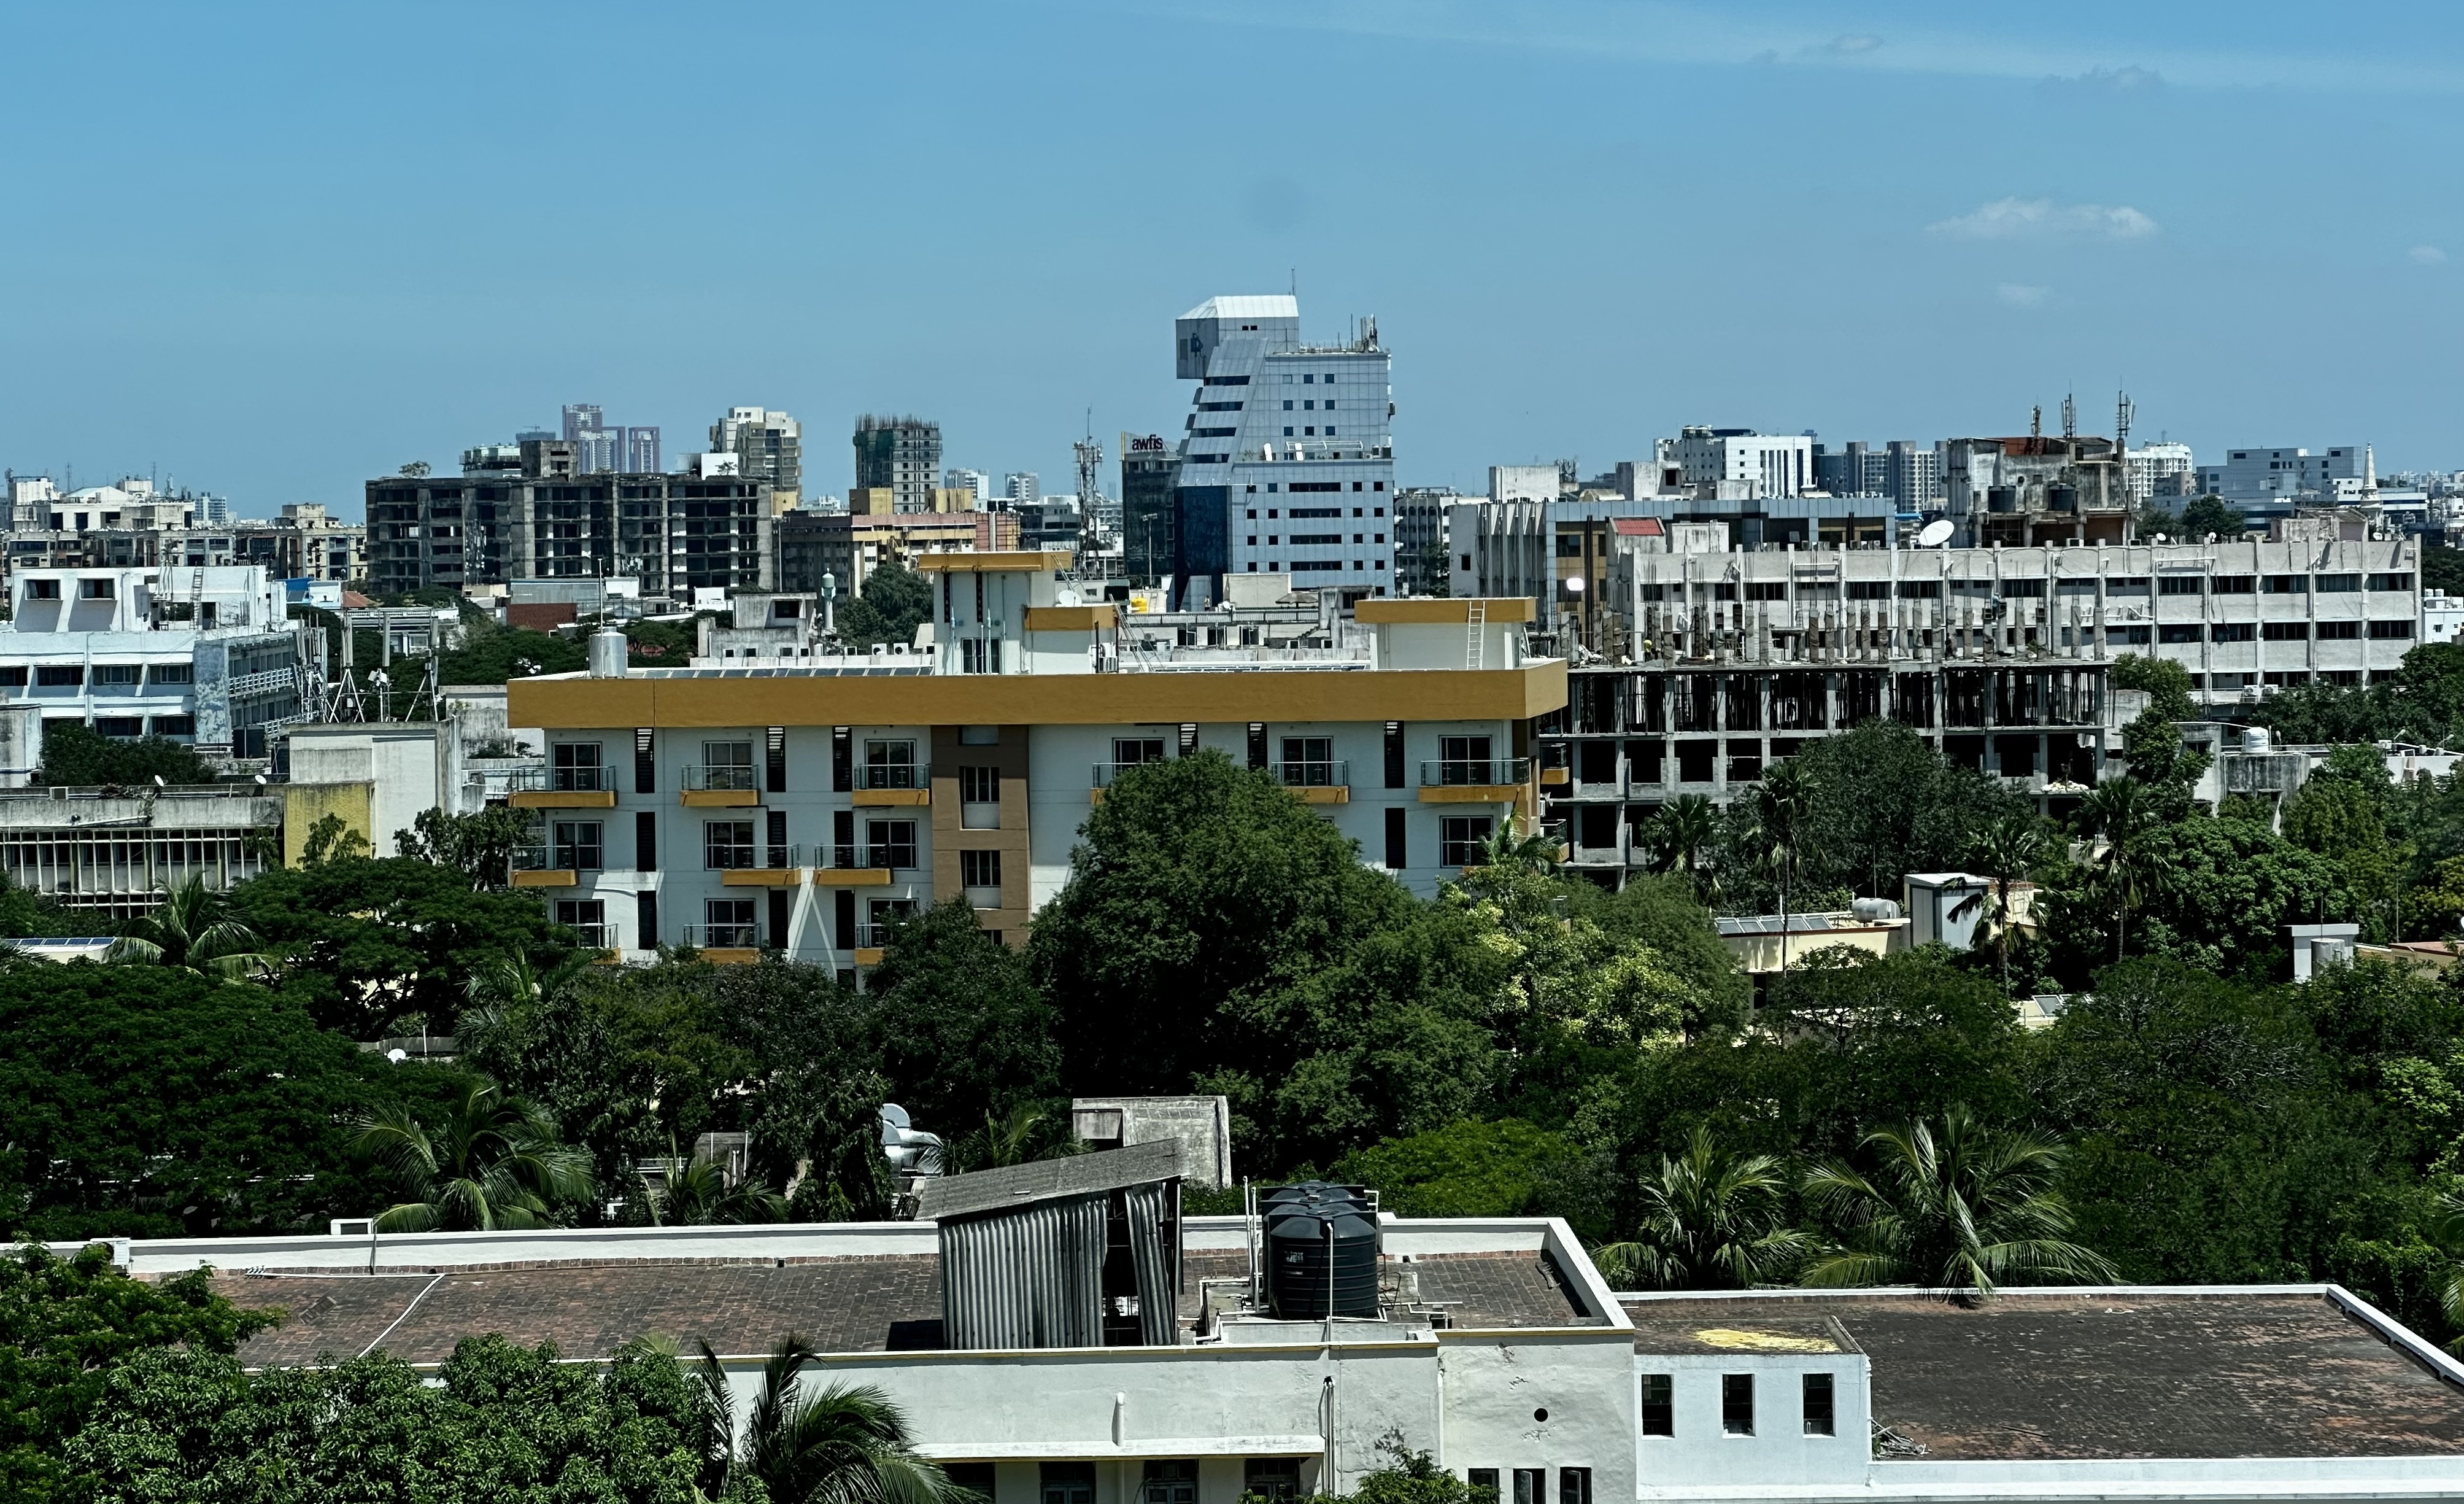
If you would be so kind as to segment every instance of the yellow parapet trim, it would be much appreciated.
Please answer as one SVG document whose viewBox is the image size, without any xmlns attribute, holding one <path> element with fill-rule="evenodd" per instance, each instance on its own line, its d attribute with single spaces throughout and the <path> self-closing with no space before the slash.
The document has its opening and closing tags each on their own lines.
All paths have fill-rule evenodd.
<svg viewBox="0 0 2464 1504">
<path fill-rule="evenodd" d="M 613 807 L 617 799 L 611 790 L 515 790 L 509 797 L 510 806 L 519 808 L 599 808 Z"/>
<path fill-rule="evenodd" d="M 1323 786 L 1289 786 L 1289 791 L 1299 798 L 1303 803 L 1312 805 L 1337 805 L 1350 803 L 1350 788 L 1346 785 Z"/>
<path fill-rule="evenodd" d="M 853 954 L 854 962 L 860 966 L 878 966 L 884 959 L 884 949 L 879 947 L 857 947 Z"/>
<path fill-rule="evenodd" d="M 891 870 L 884 868 L 866 868 L 862 869 L 814 869 L 811 875 L 812 882 L 819 887 L 857 887 L 885 886 L 891 883 L 892 876 Z"/>
<path fill-rule="evenodd" d="M 759 806 L 759 793 L 747 789 L 687 789 L 680 792 L 681 807 L 741 807 Z"/>
<path fill-rule="evenodd" d="M 1528 788 L 1522 785 L 1422 785 L 1418 792 L 1419 803 L 1438 803 L 1500 804 L 1517 802 L 1525 796 Z"/>
<path fill-rule="evenodd" d="M 725 947 L 701 949 L 698 953 L 700 959 L 714 964 L 751 964 L 759 962 L 759 949 L 748 948 Z"/>
<path fill-rule="evenodd" d="M 774 869 L 730 869 L 721 871 L 721 886 L 786 887 L 800 885 L 803 879 L 803 870 L 796 868 L 778 868 Z"/>
<path fill-rule="evenodd" d="M 1111 604 L 1067 607 L 1029 607 L 1023 608 L 1023 629 L 1030 631 L 1052 630 L 1089 630 L 1109 629 L 1117 624 L 1117 608 Z"/>
<path fill-rule="evenodd" d="M 929 789 L 858 789 L 851 792 L 851 804 L 858 807 L 922 807 L 929 806 L 931 801 Z"/>
<path fill-rule="evenodd" d="M 1363 599 L 1354 605 L 1354 619 L 1363 624 L 1401 624 L 1423 625 L 1467 624 L 1474 600 L 1469 598 Z M 1486 623 L 1528 623 L 1536 620 L 1536 602 L 1529 597 L 1480 598 Z"/>
<path fill-rule="evenodd" d="M 1009 725 L 1528 719 L 1560 709 L 1567 703 L 1567 664 L 1552 658 L 1511 668 L 1474 670 L 1267 670 L 1222 673 L 1141 672 L 984 675 L 787 674 L 747 677 L 687 675 L 594 678 L 580 675 L 517 679 L 508 684 L 510 724 L 559 729 L 786 726 Z"/>
<path fill-rule="evenodd" d="M 517 888 L 534 887 L 578 887 L 578 874 L 570 870 L 525 870 L 513 873 L 511 885 Z"/>
<path fill-rule="evenodd" d="M 1565 785 L 1571 782 L 1571 769 L 1564 767 L 1549 767 L 1541 770 L 1540 781 L 1544 785 Z"/>
<path fill-rule="evenodd" d="M 1067 568 L 1073 563 L 1074 555 L 1067 551 L 968 552 L 927 552 L 914 559 L 913 567 L 922 572 L 1035 572 Z"/>
</svg>

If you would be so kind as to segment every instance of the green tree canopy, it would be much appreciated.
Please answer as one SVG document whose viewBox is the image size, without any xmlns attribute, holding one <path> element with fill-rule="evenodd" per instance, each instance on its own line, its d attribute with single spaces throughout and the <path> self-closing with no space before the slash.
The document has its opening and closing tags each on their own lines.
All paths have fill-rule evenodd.
<svg viewBox="0 0 2464 1504">
<path fill-rule="evenodd" d="M 1950 763 L 1918 732 L 1897 722 L 1872 719 L 1843 734 L 1815 741 L 1795 760 L 1809 771 L 1815 785 L 1811 829 L 1819 834 L 1804 852 L 1805 886 L 1812 889 L 1844 886 L 1862 896 L 1899 897 L 1907 872 L 1956 870 L 1966 858 L 1972 833 L 1999 816 L 2022 808 L 2021 802 L 1986 774 Z"/>
<path fill-rule="evenodd" d="M 1519 1120 L 1487 1121 L 1469 1119 L 1353 1151 L 1335 1164 L 1332 1177 L 1341 1183 L 1365 1184 L 1381 1191 L 1381 1208 L 1411 1217 L 1499 1217 L 1530 1214 L 1546 1200 L 1551 1178 L 1578 1153 L 1565 1139 Z"/>
<path fill-rule="evenodd" d="M 124 741 L 104 737 L 79 721 L 53 720 L 44 725 L 42 764 L 38 774 L 40 783 L 57 786 L 115 785 L 142 789 L 151 786 L 158 776 L 167 785 L 200 785 L 217 782 L 217 773 L 187 744 L 153 736 Z"/>
<path fill-rule="evenodd" d="M 2179 532 L 2189 540 L 2204 540 L 2211 533 L 2224 540 L 2239 539 L 2247 528 L 2241 513 L 2214 495 L 2192 498 L 2182 510 Z"/>
<path fill-rule="evenodd" d="M 836 608 L 836 625 L 841 640 L 861 649 L 875 643 L 912 644 L 917 627 L 935 617 L 934 586 L 925 576 L 903 564 L 891 562 L 874 568 L 867 575 L 860 596 L 842 600 Z"/>
</svg>

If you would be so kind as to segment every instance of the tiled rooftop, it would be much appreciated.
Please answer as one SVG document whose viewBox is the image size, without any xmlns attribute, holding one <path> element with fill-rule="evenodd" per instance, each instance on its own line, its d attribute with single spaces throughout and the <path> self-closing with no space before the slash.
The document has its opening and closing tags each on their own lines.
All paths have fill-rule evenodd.
<svg viewBox="0 0 2464 1504">
<path fill-rule="evenodd" d="M 1792 1300 L 1722 1297 L 1629 1303 L 1639 1353 L 1820 1351 L 1826 1341 L 1871 1356 L 1874 1421 L 1923 1448 L 1925 1460 L 2196 1458 L 2464 1454 L 2464 1395 L 2322 1296 L 2296 1294 L 2007 1294 L 1976 1306 L 1914 1295 L 1857 1294 Z"/>
</svg>

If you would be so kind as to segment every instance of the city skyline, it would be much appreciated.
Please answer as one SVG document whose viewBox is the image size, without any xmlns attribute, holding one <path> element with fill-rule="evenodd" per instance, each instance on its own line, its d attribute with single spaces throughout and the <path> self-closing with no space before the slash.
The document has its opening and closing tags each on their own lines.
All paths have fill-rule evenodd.
<svg viewBox="0 0 2464 1504">
<path fill-rule="evenodd" d="M 1171 319 L 1208 297 L 1300 290 L 1313 340 L 1373 314 L 1395 359 L 1397 478 L 1476 491 L 1487 466 L 1577 456 L 1593 474 L 1695 422 L 1880 442 L 2024 431 L 2029 408 L 2078 395 L 2083 430 L 2104 431 L 2116 387 L 2139 401 L 2137 435 L 2195 448 L 2370 443 L 2383 472 L 2464 464 L 2449 434 L 2459 385 L 2434 353 L 2458 310 L 2464 229 L 2443 196 L 2464 74 L 2453 17 L 2416 6 L 2322 19 L 2289 7 L 2085 8 L 1986 30 L 1945 7 L 1394 6 L 1250 7 L 1230 22 L 1176 4 L 861 17 L 747 11 L 776 55 L 870 56 L 824 114 L 752 94 L 709 116 L 659 92 L 612 102 L 600 83 L 642 55 L 687 55 L 692 17 L 540 8 L 493 23 L 505 55 L 559 55 L 517 91 L 488 88 L 452 20 L 237 7 L 211 25 L 173 12 L 15 13 L 0 38 L 24 64 L 5 135 L 29 232 L 0 251 L 14 363 L 0 383 L 0 464 L 94 481 L 159 470 L 266 516 L 287 501 L 348 502 L 365 478 L 543 425 L 577 399 L 685 436 L 736 403 L 791 412 L 816 435 L 807 491 L 843 492 L 851 469 L 838 436 L 863 411 L 914 411 L 942 425 L 947 464 L 1061 476 L 1082 431 L 1172 433 L 1187 397 L 1163 363 Z M 528 193 L 586 156 L 697 182 L 670 234 L 637 236 L 612 200 Z M 1214 55 L 1250 122 L 1240 145 L 1192 178 L 1193 113 L 1169 63 Z M 121 107 L 94 109 L 80 68 L 108 50 Z M 902 100 L 911 63 L 980 85 Z M 1042 70 L 1059 82 L 1023 97 L 999 83 Z M 753 133 L 782 144 L 755 157 L 721 149 Z M 731 229 L 758 191 L 762 234 Z"/>
</svg>

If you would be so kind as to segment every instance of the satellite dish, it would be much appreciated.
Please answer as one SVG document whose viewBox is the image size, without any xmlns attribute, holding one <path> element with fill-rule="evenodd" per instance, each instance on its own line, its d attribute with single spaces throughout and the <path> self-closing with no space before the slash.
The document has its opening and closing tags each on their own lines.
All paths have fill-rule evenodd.
<svg viewBox="0 0 2464 1504">
<path fill-rule="evenodd" d="M 1925 524 L 1917 537 L 1917 546 L 1929 548 L 1945 546 L 1954 532 L 1954 525 L 1948 519 L 1941 519 Z"/>
<path fill-rule="evenodd" d="M 386 1057 L 389 1062 L 396 1064 L 404 1063 L 407 1058 L 407 1051 L 399 1047 L 390 1049 L 386 1052 Z"/>
</svg>

